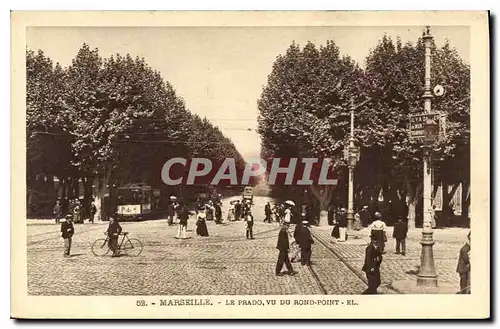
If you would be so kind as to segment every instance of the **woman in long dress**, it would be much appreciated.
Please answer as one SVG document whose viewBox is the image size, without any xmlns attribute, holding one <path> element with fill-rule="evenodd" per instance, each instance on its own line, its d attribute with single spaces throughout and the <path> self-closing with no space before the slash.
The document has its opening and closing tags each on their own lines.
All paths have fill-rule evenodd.
<svg viewBox="0 0 500 329">
<path fill-rule="evenodd" d="M 229 221 L 233 221 L 234 219 L 234 204 L 232 203 L 230 203 L 228 211 L 227 220 Z"/>
<path fill-rule="evenodd" d="M 197 216 L 197 220 L 196 225 L 197 226 L 196 230 L 196 234 L 199 236 L 205 237 L 209 236 L 208 229 L 207 230 L 206 219 L 205 221 L 206 216 L 204 212 L 199 212 Z"/>
<path fill-rule="evenodd" d="M 340 238 L 340 234 L 339 223 L 335 217 L 333 220 L 333 228 L 331 234 L 332 237 L 336 240 L 338 240 Z"/>
</svg>

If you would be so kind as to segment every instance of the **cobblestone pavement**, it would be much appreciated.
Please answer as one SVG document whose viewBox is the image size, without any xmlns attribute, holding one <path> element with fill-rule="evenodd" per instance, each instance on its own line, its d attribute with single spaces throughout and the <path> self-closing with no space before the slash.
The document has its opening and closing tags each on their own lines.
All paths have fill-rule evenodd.
<svg viewBox="0 0 500 329">
<path fill-rule="evenodd" d="M 295 270 L 299 272 L 296 276 L 275 277 L 274 271 L 277 255 L 276 244 L 278 225 L 257 222 L 254 228 L 255 240 L 244 239 L 244 222 L 235 222 L 216 225 L 212 222 L 207 223 L 211 237 L 202 238 L 194 236 L 194 218 L 189 223 L 188 240 L 178 240 L 174 238 L 178 226 L 168 227 L 167 222 L 163 220 L 134 223 L 122 223 L 124 230 L 130 232 L 130 237 L 142 240 L 145 250 L 137 257 L 95 257 L 91 251 L 91 243 L 101 237 L 107 225 L 99 224 L 76 225 L 71 258 L 63 258 L 63 242 L 55 225 L 52 232 L 42 232 L 34 227 L 28 227 L 28 292 L 32 295 L 211 295 L 270 294 L 274 295 L 293 294 L 308 295 L 330 293 L 357 293 L 364 288 L 361 280 L 340 280 L 351 275 L 345 266 L 337 266 L 326 252 L 315 246 L 316 259 L 318 276 L 324 282 L 322 287 L 308 268 L 294 264 Z"/>
<path fill-rule="evenodd" d="M 398 280 L 416 280 L 420 264 L 421 246 L 417 239 L 409 239 L 406 244 L 407 250 L 405 256 L 395 254 L 395 240 L 389 236 L 381 268 L 382 286 L 387 286 L 392 282 Z M 459 251 L 463 243 L 458 240 L 454 241 L 440 241 L 436 239 L 433 251 L 438 280 L 454 285 L 459 291 L 459 277 L 455 271 L 458 259 Z M 367 236 L 361 236 L 361 240 L 365 243 L 360 243 L 359 239 L 349 239 L 347 243 L 334 242 L 330 236 L 331 227 L 313 227 L 314 234 L 327 241 L 338 254 L 362 274 L 361 268 L 364 261 L 364 252 L 369 240 Z"/>
<path fill-rule="evenodd" d="M 329 227 L 313 227 L 312 231 L 318 238 L 312 249 L 312 270 L 294 262 L 294 269 L 299 272 L 296 276 L 275 277 L 274 270 L 278 252 L 275 247 L 279 228 L 277 223 L 269 224 L 263 223 L 259 211 L 255 209 L 254 241 L 245 239 L 244 223 L 240 221 L 218 225 L 208 221 L 209 237 L 197 237 L 194 231 L 195 218 L 191 218 L 188 223 L 188 240 L 175 240 L 177 226 L 168 226 L 166 220 L 126 223 L 122 223 L 123 230 L 130 232 L 130 237 L 139 239 L 144 245 L 144 251 L 137 257 L 95 257 L 91 251 L 91 245 L 97 238 L 103 238 L 108 223 L 76 224 L 71 258 L 63 258 L 63 242 L 59 232 L 59 225 L 28 226 L 28 294 L 33 295 L 248 295 L 263 294 L 273 295 L 296 294 L 304 295 L 321 294 L 359 294 L 367 287 L 361 278 L 365 276 L 360 270 L 363 262 L 365 245 L 349 243 L 331 243 Z M 393 241 L 390 239 L 382 267 L 382 293 L 396 293 L 384 287 L 394 280 L 415 278 L 420 255 L 420 244 L 416 241 L 408 241 L 408 256 L 393 255 Z M 455 273 L 456 260 L 461 243 L 436 243 L 434 250 L 439 279 L 458 285 L 458 279 Z M 326 241 L 326 246 L 319 241 Z"/>
</svg>

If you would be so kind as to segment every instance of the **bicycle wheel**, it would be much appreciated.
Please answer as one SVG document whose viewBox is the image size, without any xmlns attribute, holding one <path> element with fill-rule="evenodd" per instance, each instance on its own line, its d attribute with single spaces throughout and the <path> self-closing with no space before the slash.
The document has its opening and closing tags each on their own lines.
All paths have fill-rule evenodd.
<svg viewBox="0 0 500 329">
<path fill-rule="evenodd" d="M 137 239 L 131 238 L 133 239 L 128 239 L 124 241 L 120 249 L 124 251 L 123 252 L 129 256 L 135 257 L 142 253 L 143 248 L 143 244 Z"/>
<path fill-rule="evenodd" d="M 110 250 L 108 246 L 107 241 L 106 239 L 97 239 L 92 245 L 92 253 L 96 256 L 104 256 L 108 254 Z"/>
</svg>

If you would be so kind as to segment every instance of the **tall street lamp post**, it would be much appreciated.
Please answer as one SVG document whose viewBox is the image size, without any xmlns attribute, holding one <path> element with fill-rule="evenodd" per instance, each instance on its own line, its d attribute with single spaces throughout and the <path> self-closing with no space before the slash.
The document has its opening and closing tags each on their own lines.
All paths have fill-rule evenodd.
<svg viewBox="0 0 500 329">
<path fill-rule="evenodd" d="M 349 232 L 353 229 L 354 215 L 354 204 L 353 206 L 354 193 L 353 174 L 356 164 L 359 159 L 359 148 L 354 145 L 354 107 L 351 108 L 350 127 L 350 132 L 349 145 L 347 151 L 345 155 L 348 166 L 349 173 L 348 188 L 348 201 L 347 220 L 348 226 L 347 228 Z"/>
<path fill-rule="evenodd" d="M 433 248 L 434 242 L 433 238 L 432 221 L 433 214 L 432 207 L 432 158 L 432 153 L 431 146 L 435 139 L 437 134 L 437 122 L 427 119 L 423 125 L 424 136 L 423 141 L 423 224 L 421 245 L 422 245 L 421 263 L 417 280 L 417 286 L 437 286 L 437 277 L 433 255 Z M 431 101 L 433 97 L 430 84 L 431 76 L 431 49 L 433 37 L 430 33 L 430 29 L 428 26 L 423 36 L 425 51 L 425 74 L 424 95 L 422 96 L 424 100 L 424 114 L 431 114 Z"/>
<path fill-rule="evenodd" d="M 435 141 L 439 133 L 439 123 L 440 114 L 431 112 L 431 101 L 433 97 L 430 84 L 431 76 L 431 49 L 433 37 L 430 33 L 430 28 L 426 27 L 423 37 L 425 49 L 425 74 L 424 93 L 422 97 L 424 101 L 424 109 L 423 113 L 410 115 L 410 138 L 415 139 L 422 140 L 423 160 L 423 223 L 421 245 L 422 245 L 421 256 L 421 262 L 416 282 L 406 280 L 396 281 L 392 283 L 392 287 L 402 293 L 450 293 L 454 291 L 454 286 L 442 283 L 438 287 L 438 282 L 433 255 L 433 244 L 434 246 L 432 223 L 433 219 L 432 198 L 432 187 L 433 183 L 432 145 Z M 442 95 L 442 87 L 437 85 L 434 91 L 437 97 Z"/>
<path fill-rule="evenodd" d="M 433 247 L 434 243 L 432 225 L 433 216 L 432 203 L 432 172 L 433 168 L 432 159 L 432 151 L 431 147 L 437 136 L 438 130 L 438 125 L 433 119 L 427 119 L 423 125 L 424 138 L 423 139 L 423 224 L 421 246 L 422 244 L 421 263 L 417 280 L 417 286 L 428 286 L 437 287 L 437 277 L 433 255 Z M 423 38 L 425 49 L 425 75 L 424 94 L 422 97 L 424 100 L 424 114 L 431 114 L 431 101 L 433 97 L 430 84 L 431 76 L 431 49 L 433 37 L 430 33 L 430 29 L 428 26 L 424 33 Z"/>
</svg>

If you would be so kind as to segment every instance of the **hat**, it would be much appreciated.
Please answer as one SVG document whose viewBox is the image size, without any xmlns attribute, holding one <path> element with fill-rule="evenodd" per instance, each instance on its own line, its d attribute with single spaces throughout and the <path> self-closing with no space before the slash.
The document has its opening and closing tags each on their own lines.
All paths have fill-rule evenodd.
<svg viewBox="0 0 500 329">
<path fill-rule="evenodd" d="M 291 206 L 295 206 L 295 203 L 293 201 L 289 200 L 288 200 L 283 203 L 286 204 L 287 204 Z"/>
<path fill-rule="evenodd" d="M 380 212 L 375 212 L 375 217 L 377 218 L 381 218 L 382 216 Z"/>
<path fill-rule="evenodd" d="M 363 206 L 363 209 L 368 209 L 368 206 L 364 205 L 366 206 Z"/>
<path fill-rule="evenodd" d="M 72 215 L 70 214 L 68 214 L 64 217 L 71 219 L 72 217 Z"/>
<path fill-rule="evenodd" d="M 306 224 L 306 225 L 310 223 L 306 220 L 304 220 L 303 219 L 302 224 Z"/>
</svg>

